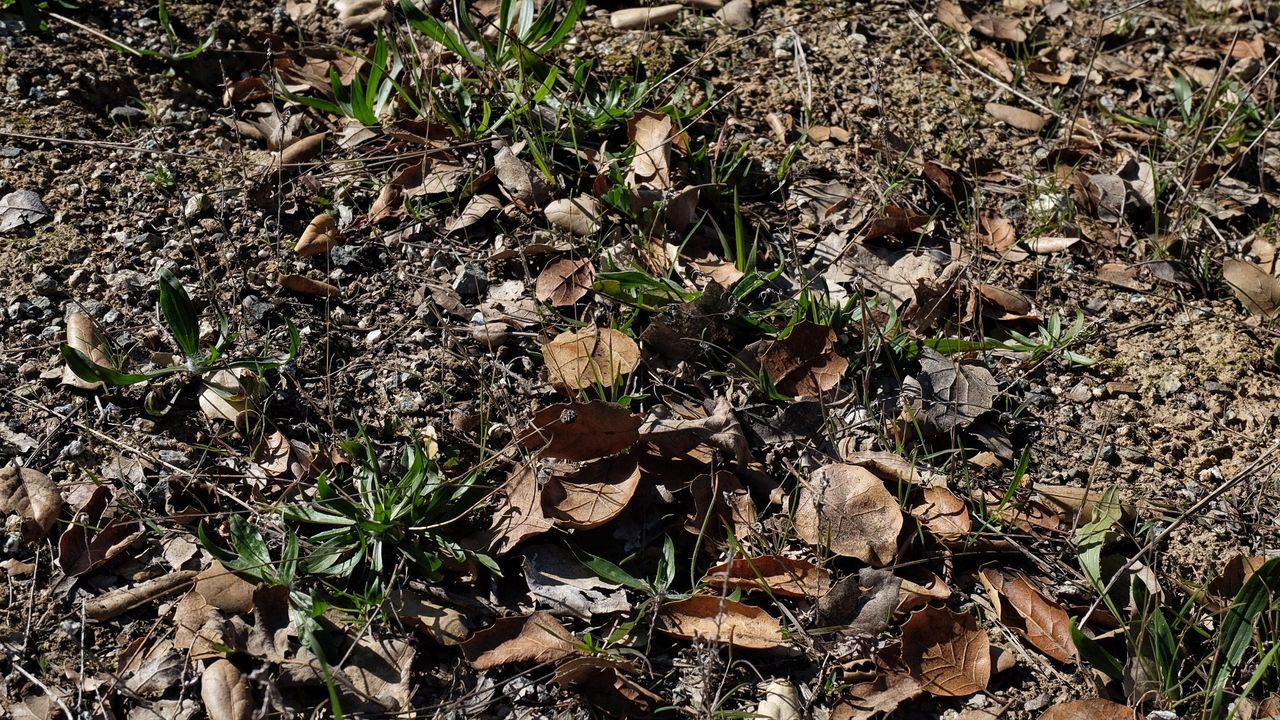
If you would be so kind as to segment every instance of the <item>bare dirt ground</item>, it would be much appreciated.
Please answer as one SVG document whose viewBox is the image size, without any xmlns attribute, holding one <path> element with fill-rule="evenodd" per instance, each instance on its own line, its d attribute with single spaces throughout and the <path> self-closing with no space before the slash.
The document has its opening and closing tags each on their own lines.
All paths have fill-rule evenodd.
<svg viewBox="0 0 1280 720">
<path fill-rule="evenodd" d="M 0 508 L 7 522 L 0 560 L 0 718 L 539 717 L 997 718 L 1260 718 L 1280 714 L 1280 303 L 1277 7 L 1250 0 L 921 2 L 692 1 L 641 20 L 626 3 L 587 4 L 562 38 L 493 2 L 409 6 L 351 2 L 150 3 L 112 0 L 77 7 L 0 1 Z M 133 384 L 76 378 L 64 343 L 111 372 L 181 371 Z M 178 286 L 191 296 L 193 354 L 184 349 Z M 297 352 L 243 371 L 225 363 L 285 354 L 296 332 Z M 574 3 L 536 3 L 557 23 Z M 458 34 L 461 46 L 433 41 L 424 27 Z"/>
</svg>

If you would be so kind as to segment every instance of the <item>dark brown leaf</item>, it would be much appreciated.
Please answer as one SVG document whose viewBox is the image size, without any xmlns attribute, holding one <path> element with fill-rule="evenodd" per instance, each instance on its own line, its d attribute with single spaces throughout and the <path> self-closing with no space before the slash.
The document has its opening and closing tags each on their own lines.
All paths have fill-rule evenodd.
<svg viewBox="0 0 1280 720">
<path fill-rule="evenodd" d="M 574 461 L 584 461 L 618 453 L 632 445 L 639 437 L 638 430 L 642 421 L 640 417 L 617 405 L 600 401 L 593 401 L 588 403 L 574 402 L 554 405 L 544 408 L 536 413 L 530 426 L 519 438 L 521 446 L 529 450 L 540 450 L 545 457 Z"/>
<path fill-rule="evenodd" d="M 574 637 L 557 619 L 545 612 L 535 612 L 527 616 L 498 619 L 493 626 L 477 632 L 461 645 L 463 654 L 475 669 L 482 670 L 512 663 L 534 663 L 553 662 L 570 657 L 578 652 Z"/>
<path fill-rule="evenodd" d="M 590 292 L 595 278 L 595 269 L 590 259 L 575 260 L 565 258 L 552 263 L 543 270 L 537 279 L 535 289 L 537 299 L 557 307 L 571 306 Z"/>
<path fill-rule="evenodd" d="M 664 604 L 655 623 L 659 631 L 688 640 L 702 639 L 748 649 L 774 649 L 786 643 L 779 622 L 761 608 L 718 597 L 706 596 L 695 596 L 684 600 Z"/>
<path fill-rule="evenodd" d="M 779 391 L 792 396 L 816 396 L 831 390 L 839 383 L 849 365 L 848 360 L 834 351 L 836 335 L 831 329 L 805 320 L 794 326 L 786 338 L 769 342 L 761 353 L 760 362 Z"/>
<path fill-rule="evenodd" d="M 627 506 L 638 487 L 641 475 L 635 455 L 627 454 L 595 460 L 571 473 L 556 473 L 549 479 L 543 490 L 543 504 L 546 515 L 554 519 L 557 525 L 577 530 L 593 529 L 608 522 L 619 515 Z"/>
<path fill-rule="evenodd" d="M 912 614 L 902 629 L 902 650 L 903 660 L 914 677 L 919 680 L 926 691 L 934 695 L 949 697 L 970 695 L 985 690 L 989 681 L 991 672 L 990 641 L 971 613 L 956 613 L 946 609 L 927 607 Z"/>
<path fill-rule="evenodd" d="M 1065 610 L 1049 599 L 1028 579 L 1020 573 L 999 571 L 987 568 L 980 571 L 980 577 L 1003 624 L 1017 631 L 1036 647 L 1058 661 L 1069 664 L 1077 663 L 1078 655 L 1071 632 L 1071 621 Z"/>
</svg>

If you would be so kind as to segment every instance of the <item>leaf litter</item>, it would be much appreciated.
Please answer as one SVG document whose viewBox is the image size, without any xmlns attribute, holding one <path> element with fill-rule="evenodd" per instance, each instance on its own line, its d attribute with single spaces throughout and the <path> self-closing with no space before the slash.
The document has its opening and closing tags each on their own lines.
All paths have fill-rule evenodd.
<svg viewBox="0 0 1280 720">
<path fill-rule="evenodd" d="M 1130 544 L 1154 509 L 1141 487 L 1076 461 L 1092 455 L 1137 477 L 1144 452 L 1183 466 L 1193 500 L 1262 435 L 1271 397 L 1251 383 L 1253 407 L 1214 412 L 1234 423 L 1232 440 L 1164 451 L 1116 401 L 1175 404 L 1194 370 L 1180 365 L 1151 380 L 1127 370 L 1189 355 L 1159 352 L 1088 375 L 1073 363 L 1082 344 L 1122 354 L 1125 342 L 1097 341 L 1092 324 L 1158 307 L 1153 288 L 1201 293 L 1263 338 L 1275 313 L 1275 243 L 1259 219 L 1273 206 L 1276 160 L 1252 142 L 1255 118 L 1213 140 L 1197 161 L 1161 156 L 1161 138 L 1215 110 L 1194 108 L 1223 76 L 1232 101 L 1270 86 L 1261 70 L 1276 43 L 1265 34 L 1168 48 L 1169 89 L 1150 72 L 1149 37 L 1059 3 L 937 4 L 918 27 L 942 54 L 869 86 L 850 73 L 886 33 L 876 8 L 837 31 L 795 25 L 795 5 L 735 2 L 619 9 L 566 26 L 603 50 L 655 64 L 703 35 L 728 73 L 779 61 L 784 80 L 737 89 L 761 107 L 747 115 L 714 101 L 694 113 L 650 95 L 594 116 L 613 131 L 549 148 L 519 123 L 588 122 L 592 94 L 574 94 L 575 108 L 542 106 L 479 130 L 491 108 L 462 104 L 502 68 L 467 67 L 476 46 L 502 58 L 499 4 L 431 16 L 439 38 L 479 21 L 469 41 L 419 56 L 448 90 L 419 118 L 395 81 L 368 123 L 347 116 L 363 81 L 407 71 L 401 55 L 373 62 L 390 20 L 413 10 L 363 2 L 285 4 L 299 30 L 336 20 L 360 47 L 350 55 L 269 38 L 275 63 L 227 80 L 222 116 L 260 168 L 236 213 L 269 206 L 284 221 L 271 240 L 237 217 L 248 242 L 298 238 L 293 253 L 259 252 L 251 271 L 233 265 L 238 251 L 192 235 L 199 259 L 234 287 L 201 286 L 211 305 L 230 306 L 250 339 L 296 318 L 313 353 L 279 372 L 226 367 L 201 376 L 189 427 L 179 405 L 161 422 L 143 419 L 141 395 L 67 374 L 23 344 L 22 394 L 58 408 L 60 423 L 2 412 L 0 505 L 23 558 L 48 557 L 59 575 L 49 597 L 79 597 L 86 617 L 134 636 L 112 668 L 131 716 L 195 714 L 186 686 L 196 684 L 210 718 L 298 713 L 297 698 L 341 697 L 346 711 L 404 714 L 437 697 L 473 714 L 577 702 L 610 716 L 646 716 L 665 704 L 708 709 L 698 688 L 735 686 L 727 706 L 767 717 L 874 717 L 957 710 L 957 717 L 996 717 L 992 698 L 1022 717 L 1125 717 L 1182 699 L 1151 700 L 1150 646 L 1123 636 L 1170 596 L 1195 597 L 1212 628 L 1230 622 L 1232 603 L 1272 577 L 1264 538 L 1192 582 L 1160 576 L 1183 558 L 1138 561 Z M 371 597 L 313 596 L 328 562 L 329 534 L 350 518 L 292 527 L 272 510 L 285 503 L 383 513 L 391 484 L 340 486 L 334 478 L 355 460 L 341 442 L 364 425 L 385 474 L 407 435 L 430 446 L 428 482 L 413 490 L 414 503 L 448 510 L 405 529 L 378 517 L 359 520 L 374 542 L 406 550 Z M 158 347 L 142 319 L 106 338 L 103 317 L 138 305 L 146 283 L 111 266 L 109 283 L 47 269 L 7 311 L 16 338 L 55 338 L 105 366 L 117 348 Z M 9 207 L 3 221 L 14 237 L 60 224 L 72 193 L 40 190 L 44 204 Z M 87 483 L 100 438 L 87 451 L 63 440 L 83 426 L 119 434 L 128 461 Z M 112 693 L 101 677 L 45 675 L 50 691 L 23 704 L 49 710 L 73 697 Z M 1120 413 L 1119 445 L 1046 444 L 1056 425 L 1106 436 L 1088 405 Z M 1173 258 L 1212 235 L 1222 285 Z M 1078 267 L 1131 295 L 1083 290 L 1065 281 Z M 1091 330 L 1064 337 L 1061 317 L 1086 306 Z M 68 398 L 94 406 L 95 424 L 65 423 Z M 454 696 L 431 677 L 462 653 Z M 1087 97 L 1070 119 L 1049 112 L 1073 92 Z M 157 617 L 175 630 L 172 639 L 133 632 Z M 524 74 L 557 55 L 507 55 Z M 1010 664 L 1051 669 L 1059 681 L 1007 672 Z M 768 174 L 732 168 L 735 144 Z M 1249 366 L 1266 379 L 1276 363 L 1264 347 Z M 13 582 L 40 575 L 16 558 L 5 565 Z M 263 530 L 251 543 L 229 518 L 234 512 Z M 947 97 L 928 93 L 938 68 L 949 68 Z M 65 321 L 33 325 L 70 295 Z M 756 687 L 726 657 L 760 665 Z M 1236 689 L 1249 665 L 1217 671 Z M 1204 382 L 1198 404 L 1229 394 Z M 543 674 L 533 690 L 517 679 L 531 667 Z M 800 665 L 839 669 L 820 682 Z M 1077 664 L 1093 683 L 1062 681 Z M 85 301 L 100 290 L 117 311 Z M 1218 5 L 1243 23 L 1242 3 Z M 152 247 L 137 263 L 161 264 Z"/>
</svg>

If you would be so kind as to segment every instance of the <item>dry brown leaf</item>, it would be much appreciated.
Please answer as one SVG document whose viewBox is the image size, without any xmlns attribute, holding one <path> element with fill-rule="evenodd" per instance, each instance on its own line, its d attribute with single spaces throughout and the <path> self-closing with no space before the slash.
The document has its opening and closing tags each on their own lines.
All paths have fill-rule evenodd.
<svg viewBox="0 0 1280 720">
<path fill-rule="evenodd" d="M 97 331 L 91 318 L 81 312 L 73 312 L 66 317 L 67 328 L 66 335 L 68 345 L 84 354 L 92 361 L 102 366 L 111 367 L 113 363 L 106 350 L 106 344 Z M 79 377 L 68 367 L 64 365 L 61 383 L 65 385 L 86 390 L 98 390 L 104 385 L 101 381 L 90 382 Z"/>
<path fill-rule="evenodd" d="M 898 236 L 905 235 L 921 228 L 928 224 L 930 220 L 930 216 L 918 213 L 909 209 L 891 205 L 883 207 L 883 216 L 872 220 L 867 226 L 863 234 L 863 241 L 888 236 Z"/>
<path fill-rule="evenodd" d="M 1043 237 L 1029 240 L 1024 243 L 1031 252 L 1039 254 L 1053 254 L 1063 252 L 1080 242 L 1080 238 L 1068 237 Z"/>
<path fill-rule="evenodd" d="M 502 487 L 497 491 L 491 525 L 486 538 L 491 552 L 496 555 L 505 554 L 526 539 L 546 532 L 554 526 L 553 521 L 545 516 L 542 508 L 541 491 L 538 484 L 536 470 L 526 463 L 520 466 L 511 473 Z"/>
<path fill-rule="evenodd" d="M 233 663 L 225 659 L 218 659 L 206 667 L 201 677 L 201 698 L 209 720 L 249 720 L 253 717 L 256 707 L 249 681 Z"/>
<path fill-rule="evenodd" d="M 831 464 L 818 469 L 800 489 L 794 521 L 797 534 L 806 542 L 827 547 L 838 555 L 857 558 L 872 565 L 881 566 L 891 563 L 896 555 L 898 535 L 903 525 L 903 515 L 896 499 L 877 476 L 862 467 L 846 464 Z"/>
<path fill-rule="evenodd" d="M 338 243 L 339 233 L 336 221 L 333 216 L 327 213 L 321 213 L 311 220 L 294 247 L 295 253 L 302 257 L 310 257 L 328 252 Z"/>
<path fill-rule="evenodd" d="M 323 151 L 328 132 L 320 132 L 301 138 L 290 144 L 281 151 L 277 158 L 277 166 L 286 169 L 295 168 L 316 158 Z"/>
<path fill-rule="evenodd" d="M 601 526 L 618 516 L 630 502 L 639 484 L 641 475 L 638 461 L 634 455 L 628 454 L 601 459 L 583 466 L 571 474 L 553 474 L 543 489 L 544 512 L 560 526 L 578 530 L 586 530 Z"/>
<path fill-rule="evenodd" d="M 340 20 L 347 29 L 353 31 L 361 31 L 383 22 L 390 16 L 390 12 L 381 0 L 333 0 L 334 9 L 338 11 Z"/>
<path fill-rule="evenodd" d="M 1027 36 L 1018 19 L 1014 18 L 990 14 L 981 14 L 974 17 L 971 22 L 974 31 L 993 39 L 1017 43 L 1026 42 Z"/>
<path fill-rule="evenodd" d="M 997 213 L 990 211 L 982 211 L 978 217 L 978 224 L 982 234 L 980 238 L 983 247 L 998 253 L 1003 253 L 1013 246 L 1017 241 L 1016 232 L 1013 223 Z"/>
<path fill-rule="evenodd" d="M 1048 709 L 1040 716 L 1039 720 L 1134 720 L 1137 716 L 1134 710 L 1126 706 L 1107 700 L 1099 698 L 1093 698 L 1062 703 L 1053 706 Z"/>
<path fill-rule="evenodd" d="M 456 609 L 438 603 L 412 590 L 398 590 L 389 597 L 388 604 L 399 620 L 418 633 L 443 646 L 458 646 L 470 635 L 471 631 L 465 615 Z"/>
<path fill-rule="evenodd" d="M 967 505 L 962 499 L 945 487 L 925 487 L 920 490 L 918 501 L 909 508 L 909 512 L 925 527 L 936 536 L 944 540 L 955 540 L 965 536 L 972 530 L 972 522 Z"/>
<path fill-rule="evenodd" d="M 1220 612 L 1228 608 L 1245 583 L 1266 561 L 1265 556 L 1253 556 L 1235 553 L 1226 562 L 1219 573 L 1205 586 L 1203 598 L 1212 610 Z"/>
<path fill-rule="evenodd" d="M 848 360 L 835 352 L 836 333 L 829 328 L 806 321 L 796 324 L 786 338 L 772 341 L 767 344 L 760 356 L 760 362 L 779 391 L 791 396 L 816 396 L 829 391 L 838 385 L 849 365 Z"/>
<path fill-rule="evenodd" d="M 996 49 L 985 46 L 973 52 L 973 57 L 978 63 L 986 68 L 997 78 L 1011 84 L 1015 78 L 1013 71 L 1006 57 Z"/>
<path fill-rule="evenodd" d="M 198 573 L 194 571 L 179 571 L 146 581 L 135 586 L 113 590 L 83 603 L 85 617 L 99 621 L 107 620 L 118 616 L 130 610 L 172 593 L 187 589 L 194 581 Z"/>
<path fill-rule="evenodd" d="M 536 413 L 530 426 L 519 438 L 520 445 L 528 450 L 540 450 L 544 457 L 575 461 L 589 460 L 617 453 L 631 446 L 639 437 L 638 430 L 642 421 L 640 417 L 617 405 L 600 401 L 593 401 L 588 403 L 575 402 L 558 404 L 544 408 Z"/>
<path fill-rule="evenodd" d="M 757 517 L 754 502 L 738 476 L 728 471 L 719 471 L 714 473 L 702 473 L 693 478 L 688 488 L 693 500 L 693 512 L 687 514 L 684 521 L 684 529 L 692 535 L 709 538 L 708 548 L 713 548 L 726 538 L 729 530 L 740 539 L 752 536 Z"/>
<path fill-rule="evenodd" d="M 493 163 L 499 185 L 507 196 L 525 208 L 540 207 L 547 202 L 548 188 L 546 180 L 539 171 L 524 161 L 510 147 L 504 146 L 498 150 Z"/>
<path fill-rule="evenodd" d="M 888 452 L 863 450 L 846 453 L 843 459 L 848 464 L 862 466 L 887 480 L 924 487 L 945 486 L 948 478 L 943 474 L 927 468 L 919 467 L 900 455 Z"/>
<path fill-rule="evenodd" d="M 823 596 L 830 584 L 829 573 L 807 561 L 776 555 L 764 555 L 750 558 L 741 558 L 717 565 L 707 570 L 701 582 L 719 592 L 736 589 L 767 591 L 776 596 L 817 598 Z"/>
<path fill-rule="evenodd" d="M 503 201 L 495 195 L 490 193 L 478 193 L 471 198 L 456 218 L 452 218 L 445 223 L 445 232 L 452 233 L 472 227 L 503 207 Z"/>
<path fill-rule="evenodd" d="M 924 691 L 918 679 L 905 674 L 893 673 L 877 676 L 873 681 L 856 684 L 849 688 L 844 699 L 832 708 L 830 720 L 870 720 L 883 717 L 893 712 L 903 703 L 919 696 Z"/>
<path fill-rule="evenodd" d="M 329 298 L 338 298 L 342 292 L 336 287 L 328 283 L 308 278 L 304 276 L 293 274 L 281 274 L 278 279 L 280 286 L 290 291 L 305 295 Z"/>
<path fill-rule="evenodd" d="M 544 215 L 552 225 L 580 237 L 590 235 L 599 230 L 605 207 L 593 197 L 585 194 L 576 197 L 557 199 L 546 205 Z"/>
<path fill-rule="evenodd" d="M 547 302 L 556 307 L 569 307 L 587 295 L 592 289 L 595 277 L 595 270 L 592 261 L 588 258 L 576 260 L 566 258 L 551 263 L 540 273 L 535 286 L 535 295 L 539 301 Z"/>
<path fill-rule="evenodd" d="M 745 277 L 745 273 L 738 268 L 735 263 L 709 255 L 701 259 L 692 260 L 691 264 L 700 272 L 706 275 L 723 289 L 730 289 L 740 280 Z M 691 302 L 697 303 L 697 300 Z"/>
<path fill-rule="evenodd" d="M 1030 299 L 1019 293 L 984 283 L 979 283 L 975 288 L 981 301 L 983 314 L 1002 320 L 1034 319 L 1038 316 L 1033 315 L 1033 305 Z"/>
<path fill-rule="evenodd" d="M 920 681 L 924 689 L 933 695 L 950 697 L 971 695 L 986 689 L 991 675 L 990 641 L 971 613 L 956 613 L 946 609 L 927 607 L 912 614 L 902 628 L 902 652 L 903 660 L 913 676 Z"/>
<path fill-rule="evenodd" d="M 104 521 L 111 491 L 105 486 L 96 486 L 89 498 L 78 510 L 72 523 L 61 535 L 58 542 L 58 565 L 67 576 L 79 576 L 99 568 L 118 556 L 144 535 L 145 531 L 137 521 L 112 517 Z"/>
<path fill-rule="evenodd" d="M 1236 296 L 1249 312 L 1259 315 L 1268 320 L 1273 320 L 1280 316 L 1280 279 L 1251 263 L 1228 257 L 1223 263 L 1223 279 L 1229 285 Z"/>
<path fill-rule="evenodd" d="M 972 30 L 972 26 L 960 5 L 952 0 L 939 0 L 936 6 L 935 11 L 938 20 L 944 25 L 963 34 L 967 34 Z"/>
<path fill-rule="evenodd" d="M 556 681 L 561 687 L 577 691 L 591 704 L 613 717 L 645 717 L 650 715 L 655 706 L 662 702 L 663 698 L 642 687 L 630 679 L 631 667 L 615 659 L 599 656 L 589 656 L 570 659 L 557 667 L 555 673 Z"/>
<path fill-rule="evenodd" d="M 634 371 L 639 365 L 640 353 L 636 342 L 620 331 L 610 328 L 598 328 L 594 325 L 589 325 L 579 330 L 560 333 L 543 347 L 544 357 L 552 383 L 568 390 L 579 390 L 598 385 L 611 388 L 621 377 Z"/>
<path fill-rule="evenodd" d="M 229 570 L 218 561 L 214 559 L 208 568 L 198 574 L 195 580 L 195 589 L 208 605 L 217 609 L 235 613 L 250 613 L 253 609 L 253 595 L 259 585 L 247 581 Z"/>
<path fill-rule="evenodd" d="M 932 161 L 926 161 L 922 167 L 922 171 L 925 177 L 952 205 L 961 206 L 968 203 L 972 195 L 971 184 L 959 171 Z"/>
<path fill-rule="evenodd" d="M 1035 133 L 1041 131 L 1047 122 L 1046 118 L 1036 113 L 1012 106 L 993 102 L 989 102 L 985 106 L 986 112 L 993 117 L 1008 124 L 1013 127 Z"/>
<path fill-rule="evenodd" d="M 917 567 L 898 570 L 903 577 L 899 581 L 896 612 L 909 612 L 925 606 L 931 602 L 944 602 L 951 597 L 952 591 L 944 580 L 929 570 Z"/>
<path fill-rule="evenodd" d="M 255 399 L 260 396 L 262 388 L 261 380 L 249 368 L 241 368 L 237 370 L 222 369 L 203 379 L 199 396 L 199 408 L 209 419 L 224 420 L 243 430 L 255 410 Z"/>
<path fill-rule="evenodd" d="M 0 517 L 16 516 L 20 521 L 21 534 L 24 540 L 34 541 L 45 537 L 56 523 L 63 506 L 63 500 L 55 484 L 47 475 L 30 468 L 10 465 L 0 469 Z"/>
<path fill-rule="evenodd" d="M 1071 621 L 1065 610 L 1045 596 L 1030 580 L 1020 573 L 999 571 L 987 568 L 981 570 L 979 575 L 993 605 L 997 610 L 1001 623 L 1019 632 L 1033 645 L 1059 662 L 1073 664 L 1078 661 L 1078 654 L 1071 632 Z"/>
<path fill-rule="evenodd" d="M 919 378 L 925 419 L 930 426 L 942 432 L 951 432 L 969 427 L 982 415 L 992 409 L 998 387 L 989 369 L 974 363 L 958 363 L 930 348 L 925 348 L 920 355 L 921 374 Z"/>
<path fill-rule="evenodd" d="M 662 632 L 688 640 L 701 639 L 747 649 L 774 649 L 786 643 L 779 622 L 761 608 L 718 597 L 706 596 L 695 596 L 687 599 L 663 604 L 655 626 Z"/>
<path fill-rule="evenodd" d="M 463 654 L 475 669 L 484 670 L 511 663 L 529 662 L 534 663 L 553 662 L 567 658 L 578 653 L 575 638 L 556 618 L 546 612 L 535 612 L 527 616 L 498 619 L 493 626 L 477 632 L 461 645 Z"/>
</svg>

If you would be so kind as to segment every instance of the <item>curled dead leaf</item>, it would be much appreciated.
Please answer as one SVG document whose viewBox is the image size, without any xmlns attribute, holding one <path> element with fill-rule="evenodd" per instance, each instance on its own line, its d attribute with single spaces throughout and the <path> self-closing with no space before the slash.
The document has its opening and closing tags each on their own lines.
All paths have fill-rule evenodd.
<svg viewBox="0 0 1280 720">
<path fill-rule="evenodd" d="M 81 312 L 73 312 L 66 317 L 67 328 L 66 335 L 68 345 L 84 354 L 96 364 L 110 368 L 113 364 L 106 350 L 106 344 L 97 331 L 91 318 Z M 86 390 L 95 390 L 104 386 L 101 381 L 92 382 L 84 380 L 74 373 L 69 366 L 64 366 L 61 383 L 65 385 Z"/>
<path fill-rule="evenodd" d="M 580 390 L 597 384 L 611 388 L 621 377 L 634 371 L 639 365 L 640 353 L 636 342 L 622 332 L 612 328 L 598 328 L 593 324 L 575 331 L 560 333 L 542 348 L 552 384 L 571 390 Z"/>
<path fill-rule="evenodd" d="M 301 138 L 285 147 L 279 154 L 276 161 L 276 167 L 286 169 L 295 168 L 314 159 L 322 152 L 328 136 L 328 132 L 320 132 Z"/>
<path fill-rule="evenodd" d="M 969 695 L 986 690 L 991 674 L 990 641 L 971 613 L 956 613 L 947 609 L 927 607 L 912 614 L 902 628 L 902 657 L 912 676 L 919 680 L 924 690 L 936 696 L 953 697 Z"/>
<path fill-rule="evenodd" d="M 530 464 L 524 464 L 513 470 L 495 496 L 491 526 L 481 538 L 495 556 L 505 554 L 525 540 L 550 530 L 554 525 L 553 521 L 545 516 L 542 505 L 541 493 L 535 469 Z"/>
<path fill-rule="evenodd" d="M 783 645 L 785 641 L 780 623 L 761 608 L 719 597 L 695 596 L 684 600 L 663 604 L 655 625 L 660 631 L 673 636 L 689 640 L 702 639 L 748 649 L 772 649 Z"/>
<path fill-rule="evenodd" d="M 831 464 L 818 469 L 800 489 L 794 521 L 797 534 L 806 542 L 827 547 L 836 554 L 857 558 L 872 565 L 881 566 L 891 563 L 896 555 L 898 535 L 903 525 L 903 515 L 896 498 L 887 490 L 879 478 L 864 468 L 847 464 Z"/>
<path fill-rule="evenodd" d="M 678 4 L 669 4 L 655 7 L 644 7 L 628 8 L 616 10 L 609 15 L 610 25 L 613 29 L 620 30 L 651 29 L 671 24 L 678 19 L 684 8 Z"/>
<path fill-rule="evenodd" d="M 993 102 L 989 102 L 984 106 L 987 113 L 998 120 L 1002 121 L 1013 127 L 1035 133 L 1043 129 L 1047 121 L 1044 117 L 1036 113 L 1012 106 Z"/>
<path fill-rule="evenodd" d="M 919 491 L 917 501 L 909 508 L 909 512 L 926 528 L 936 536 L 944 540 L 955 540 L 968 535 L 972 528 L 972 522 L 967 505 L 962 499 L 945 487 L 925 487 Z"/>
<path fill-rule="evenodd" d="M 767 343 L 760 357 L 760 362 L 779 391 L 792 396 L 816 396 L 829 391 L 838 385 L 849 365 L 848 360 L 835 351 L 836 333 L 829 328 L 806 321 L 802 321 L 793 327 L 787 337 Z"/>
<path fill-rule="evenodd" d="M 1028 38 L 1019 20 L 1015 18 L 990 14 L 981 14 L 974 17 L 971 22 L 974 31 L 993 39 L 1017 43 L 1025 42 Z"/>
<path fill-rule="evenodd" d="M 311 279 L 304 276 L 293 274 L 281 274 L 278 279 L 280 286 L 286 289 L 300 294 L 328 298 L 338 298 L 342 293 L 337 287 L 325 282 Z"/>
<path fill-rule="evenodd" d="M 1226 258 L 1223 263 L 1223 278 L 1247 310 L 1268 320 L 1273 320 L 1280 316 L 1280 279 L 1251 263 L 1233 258 Z"/>
<path fill-rule="evenodd" d="M 111 492 L 106 486 L 97 486 L 77 512 L 74 520 L 61 535 L 58 542 L 58 566 L 68 576 L 79 576 L 97 569 L 119 556 L 144 534 L 144 529 L 137 521 L 107 515 Z"/>
<path fill-rule="evenodd" d="M 321 213 L 314 218 L 304 230 L 294 249 L 297 254 L 302 257 L 309 257 L 328 252 L 338 241 L 339 233 L 336 221 L 333 216 L 327 213 Z"/>
</svg>

